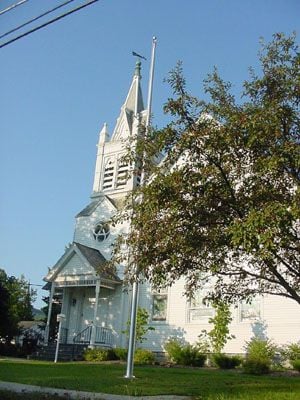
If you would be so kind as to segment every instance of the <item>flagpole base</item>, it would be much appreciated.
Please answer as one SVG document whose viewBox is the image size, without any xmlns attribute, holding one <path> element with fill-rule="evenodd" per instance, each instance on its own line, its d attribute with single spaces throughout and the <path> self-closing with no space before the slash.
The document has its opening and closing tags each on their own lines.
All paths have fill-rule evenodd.
<svg viewBox="0 0 300 400">
<path fill-rule="evenodd" d="M 134 379 L 137 378 L 133 375 L 125 375 L 124 378 L 127 379 Z"/>
</svg>

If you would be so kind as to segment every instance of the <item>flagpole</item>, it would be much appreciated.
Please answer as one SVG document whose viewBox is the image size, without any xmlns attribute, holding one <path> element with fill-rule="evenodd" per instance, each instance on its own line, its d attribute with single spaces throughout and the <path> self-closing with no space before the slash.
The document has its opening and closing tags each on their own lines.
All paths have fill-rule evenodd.
<svg viewBox="0 0 300 400">
<path fill-rule="evenodd" d="M 154 75 L 155 55 L 157 40 L 158 39 L 154 36 L 153 35 L 152 41 L 152 45 L 151 60 L 149 76 L 148 96 L 147 101 L 147 110 L 146 129 L 147 129 L 146 134 L 147 134 L 151 124 L 152 103 L 153 83 Z"/>
<path fill-rule="evenodd" d="M 130 317 L 130 321 L 129 340 L 128 347 L 127 366 L 125 378 L 130 379 L 134 378 L 133 372 L 134 364 L 134 354 L 135 346 L 136 326 L 137 312 L 138 300 L 138 284 L 137 280 L 133 282 L 132 289 L 131 313 Z M 157 42 L 157 38 L 154 36 L 152 39 L 151 64 L 150 65 L 148 90 L 147 105 L 146 130 L 146 134 L 147 136 L 150 127 L 151 121 L 152 97 L 154 73 L 155 55 L 156 46 Z M 144 171 L 142 170 L 140 185 L 142 186 L 144 183 Z M 138 264 L 136 267 L 136 273 L 138 276 Z"/>
</svg>

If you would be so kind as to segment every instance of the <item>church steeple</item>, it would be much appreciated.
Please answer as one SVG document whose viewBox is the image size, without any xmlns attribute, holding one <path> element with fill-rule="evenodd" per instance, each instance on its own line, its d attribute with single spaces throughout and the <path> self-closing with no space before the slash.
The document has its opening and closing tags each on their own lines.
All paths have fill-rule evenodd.
<svg viewBox="0 0 300 400">
<path fill-rule="evenodd" d="M 137 60 L 136 64 L 132 82 L 130 87 L 125 101 L 121 108 L 120 114 L 117 120 L 115 128 L 112 137 L 112 141 L 123 139 L 129 137 L 133 134 L 133 130 L 134 118 L 137 118 L 140 113 L 145 110 L 142 93 L 141 86 L 141 62 Z"/>
<path fill-rule="evenodd" d="M 133 179 L 127 180 L 126 177 L 129 166 L 122 161 L 122 155 L 124 155 L 125 149 L 124 141 L 129 138 L 137 135 L 139 127 L 141 122 L 145 121 L 146 113 L 144 106 L 141 87 L 141 62 L 137 61 L 129 90 L 124 103 L 121 108 L 111 139 L 109 140 L 107 125 L 105 123 L 100 133 L 99 138 L 96 165 L 93 188 L 93 194 L 96 195 L 106 191 L 110 195 L 118 195 L 122 192 L 132 190 Z"/>
</svg>

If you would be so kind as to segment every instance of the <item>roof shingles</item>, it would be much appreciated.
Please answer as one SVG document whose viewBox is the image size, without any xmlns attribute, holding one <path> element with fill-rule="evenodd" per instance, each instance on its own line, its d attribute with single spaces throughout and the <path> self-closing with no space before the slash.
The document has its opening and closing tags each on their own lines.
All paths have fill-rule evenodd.
<svg viewBox="0 0 300 400">
<path fill-rule="evenodd" d="M 103 255 L 101 254 L 99 250 L 92 248 L 86 246 L 76 242 L 74 242 L 74 243 L 79 250 L 89 263 L 96 271 L 101 273 L 100 274 L 101 278 L 116 281 L 120 281 L 119 277 L 114 273 L 116 272 L 110 269 L 112 268 L 107 268 L 107 261 Z"/>
</svg>

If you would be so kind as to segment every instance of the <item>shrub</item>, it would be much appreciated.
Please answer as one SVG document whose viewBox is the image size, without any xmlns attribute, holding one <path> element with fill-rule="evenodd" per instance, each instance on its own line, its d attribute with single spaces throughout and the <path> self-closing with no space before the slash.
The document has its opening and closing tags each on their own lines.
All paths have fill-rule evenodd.
<svg viewBox="0 0 300 400">
<path fill-rule="evenodd" d="M 87 361 L 106 361 L 112 359 L 112 351 L 111 351 L 107 349 L 101 349 L 95 348 L 93 349 L 86 349 L 83 355 L 84 360 Z"/>
<path fill-rule="evenodd" d="M 233 369 L 241 364 L 242 360 L 239 356 L 229 356 L 219 353 L 221 354 L 214 354 L 212 357 L 213 362 L 220 368 L 223 369 Z"/>
<path fill-rule="evenodd" d="M 183 346 L 181 350 L 181 356 L 180 354 L 179 364 L 188 366 L 203 367 L 206 360 L 206 355 L 199 352 L 199 349 L 195 346 L 189 344 L 184 346 Z"/>
<path fill-rule="evenodd" d="M 189 344 L 184 345 L 176 339 L 170 339 L 165 345 L 165 349 L 167 353 L 170 360 L 176 364 L 189 366 L 193 366 L 202 367 L 204 364 L 206 359 L 206 355 L 200 352 L 198 346 L 193 346 Z"/>
<path fill-rule="evenodd" d="M 4 356 L 17 357 L 26 357 L 26 355 L 29 354 L 25 352 L 23 348 L 17 345 L 9 343 L 0 343 L 0 355 Z"/>
<path fill-rule="evenodd" d="M 247 343 L 246 352 L 246 359 L 243 365 L 245 372 L 258 375 L 268 373 L 270 370 L 272 362 L 275 358 L 276 352 L 276 347 L 270 340 L 266 339 L 252 338 L 250 342 Z"/>
<path fill-rule="evenodd" d="M 266 374 L 270 372 L 270 361 L 261 359 L 246 359 L 243 364 L 244 372 L 251 374 L 258 375 Z"/>
<path fill-rule="evenodd" d="M 300 360 L 300 342 L 296 343 L 291 343 L 285 347 L 284 352 L 285 354 L 287 359 L 292 363 L 292 361 L 299 360 Z"/>
<path fill-rule="evenodd" d="M 275 356 L 276 352 L 276 347 L 270 340 L 266 339 L 253 338 L 250 340 L 251 341 L 246 343 L 246 350 L 247 358 L 252 359 L 264 360 L 268 360 L 271 364 L 271 359 L 272 361 Z"/>
<path fill-rule="evenodd" d="M 115 354 L 117 359 L 124 361 L 126 361 L 127 360 L 128 350 L 124 348 L 117 348 L 113 349 L 113 350 Z"/>
<path fill-rule="evenodd" d="M 177 363 L 181 356 L 181 350 L 183 345 L 178 339 L 172 338 L 174 339 L 169 339 L 165 344 L 164 346 L 165 350 L 167 353 L 168 357 L 171 362 Z"/>
<path fill-rule="evenodd" d="M 291 361 L 291 362 L 293 369 L 294 369 L 299 372 L 300 372 L 300 359 L 298 359 Z"/>
<path fill-rule="evenodd" d="M 154 364 L 155 360 L 155 357 L 152 351 L 144 349 L 139 348 L 137 349 L 136 350 L 134 356 L 134 361 L 136 364 L 149 365 Z"/>
</svg>

